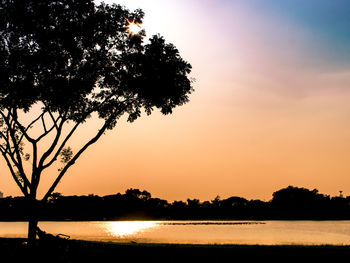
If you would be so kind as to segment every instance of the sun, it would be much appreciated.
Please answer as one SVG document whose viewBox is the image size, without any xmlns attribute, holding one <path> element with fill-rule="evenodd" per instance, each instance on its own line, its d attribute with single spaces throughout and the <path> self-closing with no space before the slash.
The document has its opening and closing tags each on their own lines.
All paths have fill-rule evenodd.
<svg viewBox="0 0 350 263">
<path fill-rule="evenodd" d="M 140 24 L 133 22 L 135 21 L 129 21 L 128 19 L 127 32 L 131 35 L 135 35 L 139 34 L 142 29 L 140 25 Z"/>
<path fill-rule="evenodd" d="M 118 222 L 109 222 L 109 224 L 107 224 L 107 231 L 113 236 L 118 236 L 120 237 L 132 235 L 146 230 L 157 226 L 157 223 L 153 221 L 120 221 Z"/>
</svg>

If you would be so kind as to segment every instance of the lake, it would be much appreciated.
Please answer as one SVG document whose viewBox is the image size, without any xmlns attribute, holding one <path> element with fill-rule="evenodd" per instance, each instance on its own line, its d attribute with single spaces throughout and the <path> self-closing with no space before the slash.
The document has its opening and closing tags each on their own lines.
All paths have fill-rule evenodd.
<svg viewBox="0 0 350 263">
<path fill-rule="evenodd" d="M 39 222 L 39 227 L 46 232 L 53 234 L 67 234 L 73 239 L 120 242 L 156 243 L 207 244 L 262 244 L 266 245 L 285 244 L 294 244 L 317 245 L 329 244 L 336 245 L 350 245 L 350 221 L 345 221 L 237 221 L 108 221 L 74 222 L 67 221 L 61 222 Z M 23 222 L 0 222 L 0 237 L 26 237 L 27 227 L 27 223 Z"/>
</svg>

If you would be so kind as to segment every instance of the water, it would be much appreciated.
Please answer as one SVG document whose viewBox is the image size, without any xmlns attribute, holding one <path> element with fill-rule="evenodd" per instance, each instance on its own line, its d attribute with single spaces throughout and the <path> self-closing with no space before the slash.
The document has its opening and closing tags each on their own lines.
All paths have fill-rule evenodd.
<svg viewBox="0 0 350 263">
<path fill-rule="evenodd" d="M 110 221 L 106 222 L 39 222 L 39 227 L 46 232 L 54 234 L 68 234 L 73 239 L 120 242 L 156 243 L 207 244 L 264 244 L 268 245 L 281 244 L 293 244 L 316 245 L 330 244 L 335 245 L 350 245 L 350 221 L 259 221 L 255 222 L 245 221 Z M 27 223 L 23 222 L 0 222 L 0 237 L 25 237 L 27 230 Z"/>
</svg>

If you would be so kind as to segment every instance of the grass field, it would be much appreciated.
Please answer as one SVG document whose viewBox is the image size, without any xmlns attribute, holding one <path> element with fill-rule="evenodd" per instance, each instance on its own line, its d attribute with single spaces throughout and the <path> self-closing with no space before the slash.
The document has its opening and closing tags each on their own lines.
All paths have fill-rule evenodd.
<svg viewBox="0 0 350 263">
<path fill-rule="evenodd" d="M 115 243 L 93 242 L 75 240 L 45 241 L 38 241 L 34 247 L 29 248 L 24 239 L 6 238 L 0 238 L 0 262 L 45 262 L 49 263 L 54 262 L 123 262 L 315 262 L 319 261 L 324 262 L 347 262 L 350 255 L 350 246 L 300 246 L 288 245 L 284 246 L 242 245 L 192 245 L 160 244 Z"/>
</svg>

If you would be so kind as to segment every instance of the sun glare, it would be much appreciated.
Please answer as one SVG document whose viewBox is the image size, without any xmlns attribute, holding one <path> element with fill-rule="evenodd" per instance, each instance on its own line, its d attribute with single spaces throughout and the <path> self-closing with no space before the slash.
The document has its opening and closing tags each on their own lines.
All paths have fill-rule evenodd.
<svg viewBox="0 0 350 263">
<path fill-rule="evenodd" d="M 135 35 L 139 34 L 142 29 L 140 25 L 140 24 L 133 22 L 135 21 L 129 21 L 128 19 L 128 23 L 127 30 L 130 35 Z"/>
<path fill-rule="evenodd" d="M 147 221 L 127 221 L 123 222 L 113 222 L 108 225 L 108 231 L 114 236 L 125 236 L 135 234 L 144 230 L 155 226 L 156 224 L 155 222 Z"/>
</svg>

